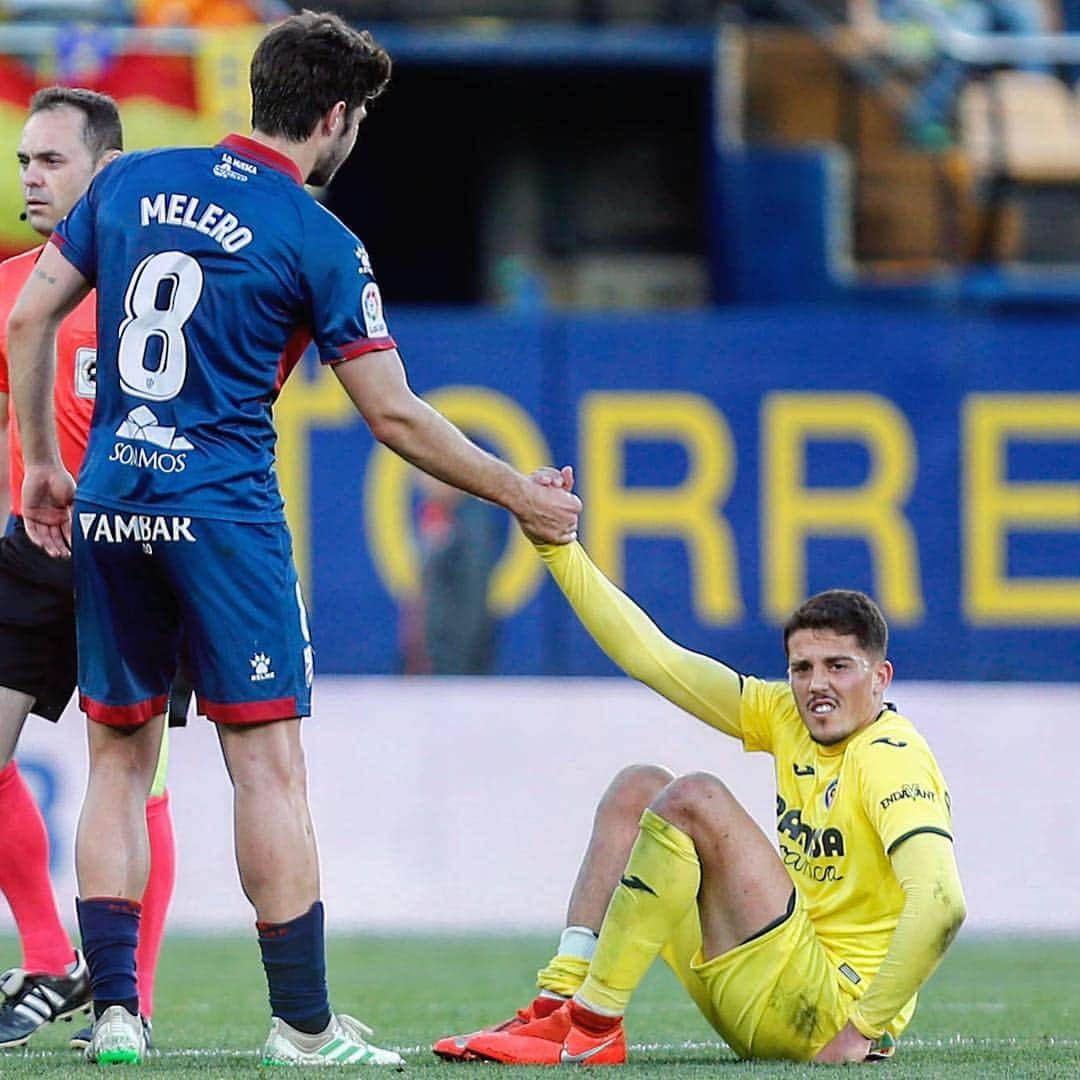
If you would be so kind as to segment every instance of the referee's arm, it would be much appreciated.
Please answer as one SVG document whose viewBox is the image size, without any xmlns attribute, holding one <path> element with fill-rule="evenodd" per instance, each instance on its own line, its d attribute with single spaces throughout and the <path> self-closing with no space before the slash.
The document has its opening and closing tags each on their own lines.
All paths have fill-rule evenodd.
<svg viewBox="0 0 1080 1080">
<path fill-rule="evenodd" d="M 9 411 L 9 396 L 7 392 L 0 391 L 0 527 L 8 518 L 11 507 L 10 474 L 10 455 L 9 438 L 10 434 Z"/>
</svg>

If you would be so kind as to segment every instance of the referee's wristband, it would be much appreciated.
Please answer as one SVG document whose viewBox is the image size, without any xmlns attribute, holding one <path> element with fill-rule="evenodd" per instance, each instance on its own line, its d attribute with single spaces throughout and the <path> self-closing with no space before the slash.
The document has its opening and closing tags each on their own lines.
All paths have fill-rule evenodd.
<svg viewBox="0 0 1080 1080">
<path fill-rule="evenodd" d="M 868 1023 L 862 1016 L 857 1006 L 848 1017 L 848 1021 L 865 1037 L 871 1040 L 877 1040 L 884 1032 L 884 1027 L 876 1027 Z"/>
</svg>

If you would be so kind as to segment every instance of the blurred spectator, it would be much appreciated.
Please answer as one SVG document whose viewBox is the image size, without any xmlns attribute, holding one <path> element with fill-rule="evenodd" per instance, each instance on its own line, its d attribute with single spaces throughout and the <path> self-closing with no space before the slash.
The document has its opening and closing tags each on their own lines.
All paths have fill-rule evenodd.
<svg viewBox="0 0 1080 1080">
<path fill-rule="evenodd" d="M 141 26 L 220 27 L 246 25 L 262 21 L 261 4 L 253 0 L 173 0 L 135 0 L 136 21 Z"/>
<path fill-rule="evenodd" d="M 852 23 L 863 28 L 879 23 L 895 28 L 900 41 L 917 36 L 919 23 L 931 34 L 944 28 L 975 35 L 999 32 L 1020 35 L 1036 35 L 1048 32 L 1049 22 L 1042 0 L 851 0 Z M 951 123 L 958 94 L 968 73 L 967 65 L 936 49 L 930 56 L 927 71 L 914 90 L 906 121 L 909 136 L 919 145 L 929 149 L 945 148 L 952 144 Z M 1035 63 L 1024 66 L 1026 70 L 1046 72 L 1048 65 Z"/>
<path fill-rule="evenodd" d="M 504 523 L 495 508 L 421 473 L 418 482 L 421 494 L 417 519 L 417 536 L 420 559 L 420 589 L 416 600 L 402 608 L 402 646 L 405 673 L 443 675 L 492 673 L 495 662 L 495 621 L 488 607 L 489 579 L 499 553 Z"/>
</svg>

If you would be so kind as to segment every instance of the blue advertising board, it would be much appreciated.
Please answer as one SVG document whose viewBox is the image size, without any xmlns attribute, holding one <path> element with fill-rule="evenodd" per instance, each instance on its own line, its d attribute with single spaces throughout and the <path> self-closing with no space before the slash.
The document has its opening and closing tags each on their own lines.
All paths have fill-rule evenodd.
<svg viewBox="0 0 1080 1080">
<path fill-rule="evenodd" d="M 779 677 L 784 667 L 779 628 L 792 608 L 813 591 L 836 586 L 866 589 L 882 604 L 893 630 L 891 653 L 902 678 L 960 680 L 1074 680 L 1080 671 L 1080 324 L 1063 312 L 983 314 L 887 308 L 806 306 L 647 316 L 523 315 L 405 311 L 391 318 L 414 388 L 483 444 L 527 471 L 542 463 L 574 464 L 585 507 L 580 536 L 595 560 L 672 638 L 747 671 Z M 313 621 L 319 671 L 386 674 L 400 670 L 400 601 L 416 588 L 417 556 L 413 516 L 415 473 L 371 438 L 329 371 L 311 365 L 293 377 L 277 407 L 280 472 Z M 498 614 L 498 672 L 529 675 L 604 674 L 614 670 L 579 625 L 510 521 L 491 585 L 490 602 Z"/>
</svg>

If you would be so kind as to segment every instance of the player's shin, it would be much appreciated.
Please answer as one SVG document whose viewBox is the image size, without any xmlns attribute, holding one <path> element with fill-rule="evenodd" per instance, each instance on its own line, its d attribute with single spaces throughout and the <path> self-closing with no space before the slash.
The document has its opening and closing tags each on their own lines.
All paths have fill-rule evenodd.
<svg viewBox="0 0 1080 1080">
<path fill-rule="evenodd" d="M 640 830 L 625 871 L 608 908 L 588 975 L 574 1000 L 597 1013 L 620 1016 L 655 958 L 696 900 L 701 880 L 700 862 L 691 837 L 650 810 L 646 809 L 642 816 Z"/>
</svg>

